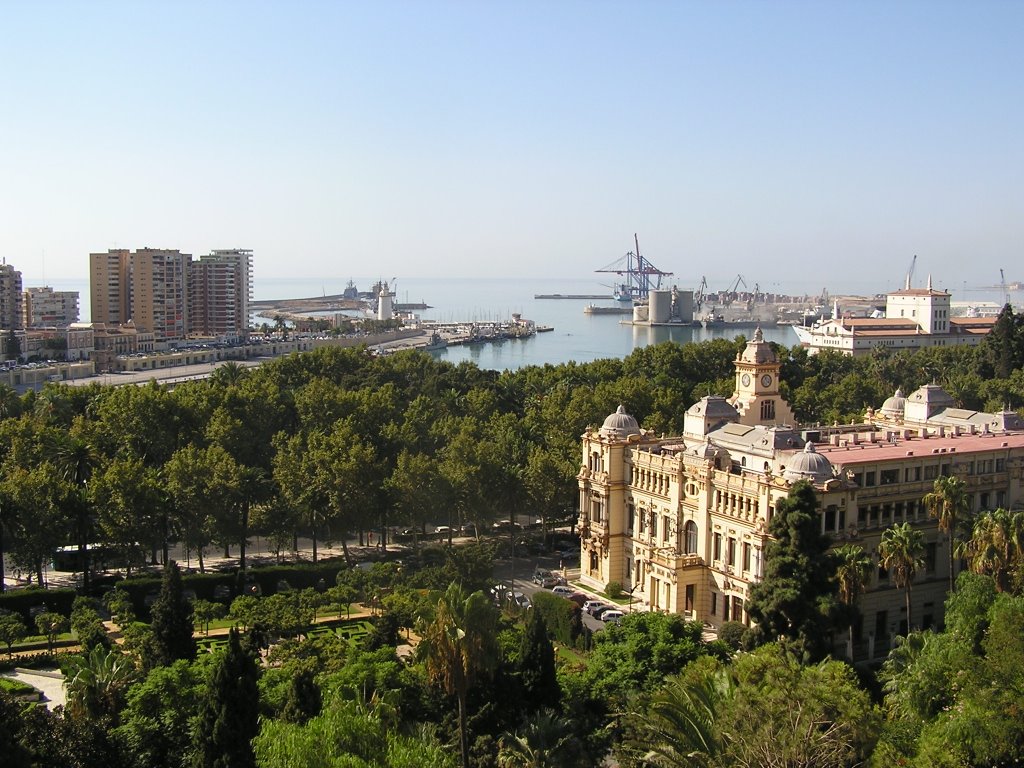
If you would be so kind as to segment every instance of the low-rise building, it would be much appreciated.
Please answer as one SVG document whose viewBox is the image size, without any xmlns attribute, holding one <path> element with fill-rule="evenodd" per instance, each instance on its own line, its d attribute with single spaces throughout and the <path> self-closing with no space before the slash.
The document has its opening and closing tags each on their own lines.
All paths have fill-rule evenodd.
<svg viewBox="0 0 1024 768">
<path fill-rule="evenodd" d="M 895 350 L 914 350 L 936 346 L 977 345 L 993 328 L 996 318 L 992 316 L 984 317 L 952 316 L 951 296 L 948 292 L 932 288 L 930 278 L 926 288 L 910 288 L 909 277 L 905 288 L 888 294 L 884 317 L 844 317 L 837 313 L 832 319 L 821 322 L 810 328 L 793 326 L 801 342 L 812 353 L 829 349 L 855 356 L 867 355 L 877 347 Z"/>
<path fill-rule="evenodd" d="M 973 511 L 998 507 L 1021 508 L 1024 503 L 1024 421 L 1015 413 L 986 414 L 954 408 L 948 395 L 932 384 L 906 397 L 898 392 L 877 410 L 869 410 L 864 423 L 804 430 L 791 422 L 791 414 L 778 389 L 779 362 L 758 330 L 737 361 L 737 392 L 729 399 L 713 396 L 703 398 L 686 411 L 682 437 L 660 437 L 643 429 L 623 406 L 582 437 L 582 462 L 578 477 L 580 497 L 581 582 L 598 590 L 615 580 L 651 609 L 679 613 L 716 627 L 727 621 L 749 622 L 746 606 L 751 586 L 762 578 L 768 527 L 777 504 L 798 480 L 812 481 L 817 492 L 821 529 L 839 543 L 853 540 L 875 559 L 883 530 L 905 521 L 924 532 L 926 569 L 916 577 L 912 594 L 912 623 L 923 627 L 941 624 L 949 577 L 948 539 L 927 512 L 922 500 L 938 476 L 955 474 L 966 481 Z M 854 629 L 853 648 L 857 659 L 877 658 L 887 653 L 896 634 L 908 631 L 904 596 L 880 568 L 860 602 L 864 621 Z M 842 636 L 835 640 L 841 649 L 848 639 Z"/>
</svg>

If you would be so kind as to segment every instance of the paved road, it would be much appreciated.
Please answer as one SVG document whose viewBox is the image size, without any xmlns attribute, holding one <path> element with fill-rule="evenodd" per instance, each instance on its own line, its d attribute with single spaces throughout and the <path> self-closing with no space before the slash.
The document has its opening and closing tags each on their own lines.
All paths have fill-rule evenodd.
<svg viewBox="0 0 1024 768">
<path fill-rule="evenodd" d="M 515 589 L 530 597 L 538 591 L 548 591 L 533 583 L 532 579 L 535 567 L 545 568 L 555 572 L 561 572 L 562 561 L 558 555 L 541 555 L 528 558 L 516 558 L 514 562 Z M 592 591 L 581 587 L 579 583 L 580 568 L 574 563 L 574 567 L 565 569 L 565 574 L 570 586 L 594 599 L 604 599 Z M 495 576 L 506 583 L 510 582 L 512 574 L 512 562 L 507 560 L 496 561 L 494 570 Z M 593 631 L 605 629 L 606 624 L 583 612 L 583 624 Z M 633 610 L 640 610 L 640 605 L 634 605 Z"/>
</svg>

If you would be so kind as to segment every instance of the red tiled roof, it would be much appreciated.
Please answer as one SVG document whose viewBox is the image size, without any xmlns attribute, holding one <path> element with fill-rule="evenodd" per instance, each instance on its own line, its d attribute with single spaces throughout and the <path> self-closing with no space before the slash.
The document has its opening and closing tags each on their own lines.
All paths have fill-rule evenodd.
<svg viewBox="0 0 1024 768">
<path fill-rule="evenodd" d="M 864 443 L 842 447 L 816 443 L 816 451 L 827 456 L 834 465 L 846 467 L 853 465 L 893 461 L 911 457 L 942 456 L 954 456 L 998 450 L 1024 449 L 1024 431 L 1004 434 L 974 435 L 962 435 L 958 437 L 940 437 L 900 439 L 895 443 Z"/>
</svg>

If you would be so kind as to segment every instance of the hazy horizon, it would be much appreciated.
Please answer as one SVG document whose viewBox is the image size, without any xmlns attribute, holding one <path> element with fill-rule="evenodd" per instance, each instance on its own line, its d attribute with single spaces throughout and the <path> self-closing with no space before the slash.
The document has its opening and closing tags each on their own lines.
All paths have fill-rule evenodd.
<svg viewBox="0 0 1024 768">
<path fill-rule="evenodd" d="M 196 256 L 220 248 L 252 248 L 256 278 L 373 274 L 407 278 L 535 276 L 601 281 L 593 272 L 632 250 L 635 231 L 645 257 L 690 288 L 705 274 L 713 290 L 723 289 L 742 273 L 747 283 L 879 284 L 879 290 L 897 287 L 916 253 L 915 283 L 980 286 L 1024 278 L 1016 266 L 1024 239 L 1022 47 L 1024 4 L 990 2 L 817 3 L 813 2 L 469 4 L 456 2 L 300 3 L 6 3 L 0 30 L 3 186 L 0 190 L 0 256 L 26 274 L 54 280 L 87 278 L 89 253 L 115 247 L 176 248 Z"/>
</svg>

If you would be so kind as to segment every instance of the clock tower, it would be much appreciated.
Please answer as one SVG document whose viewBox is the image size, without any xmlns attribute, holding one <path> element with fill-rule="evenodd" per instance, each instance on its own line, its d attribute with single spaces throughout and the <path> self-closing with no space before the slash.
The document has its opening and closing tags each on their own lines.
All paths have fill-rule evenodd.
<svg viewBox="0 0 1024 768">
<path fill-rule="evenodd" d="M 757 328 L 752 339 L 735 361 L 736 378 L 735 391 L 728 401 L 739 412 L 739 423 L 751 426 L 759 425 L 770 426 L 781 424 L 796 425 L 796 420 L 790 406 L 782 397 L 779 391 L 779 381 L 780 363 L 769 343 L 764 340 L 761 329 Z"/>
</svg>

